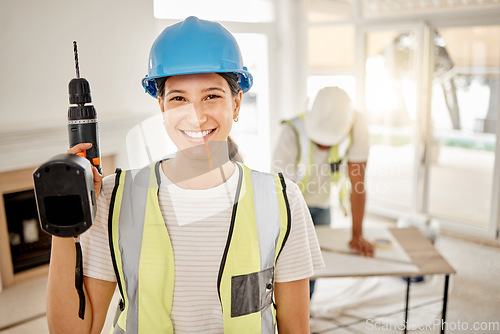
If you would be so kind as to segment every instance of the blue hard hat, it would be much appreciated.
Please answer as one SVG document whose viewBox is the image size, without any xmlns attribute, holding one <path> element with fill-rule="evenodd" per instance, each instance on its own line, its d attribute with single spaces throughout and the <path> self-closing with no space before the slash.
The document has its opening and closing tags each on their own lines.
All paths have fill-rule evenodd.
<svg viewBox="0 0 500 334">
<path fill-rule="evenodd" d="M 147 93 L 156 98 L 157 90 L 155 78 L 177 75 L 199 73 L 213 73 L 230 72 L 238 75 L 238 83 L 244 93 L 249 90 L 253 83 L 253 77 L 243 63 L 240 49 L 233 35 L 219 23 L 198 19 L 197 17 L 191 16 L 180 22 L 165 28 L 152 45 L 149 57 L 148 74 L 141 82 Z"/>
</svg>

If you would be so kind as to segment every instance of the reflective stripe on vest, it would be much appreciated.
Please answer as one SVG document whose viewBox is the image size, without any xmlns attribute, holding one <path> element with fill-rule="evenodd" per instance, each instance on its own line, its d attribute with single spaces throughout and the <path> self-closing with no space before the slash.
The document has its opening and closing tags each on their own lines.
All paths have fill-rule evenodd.
<svg viewBox="0 0 500 334">
<path fill-rule="evenodd" d="M 170 316 L 172 305 L 175 274 L 172 245 L 159 206 L 158 197 L 160 162 L 139 170 L 118 172 L 110 206 L 110 245 L 119 287 L 122 297 L 123 307 L 112 333 L 174 333 Z M 237 163 L 240 173 L 226 246 L 219 269 L 218 288 L 223 314 L 224 330 L 229 333 L 274 333 L 276 328 L 276 318 L 272 300 L 274 285 L 274 269 L 276 261 L 290 231 L 290 217 L 283 176 L 253 171 Z"/>
<path fill-rule="evenodd" d="M 296 169 L 297 177 L 296 182 L 303 194 L 306 194 L 308 184 L 313 166 L 313 157 L 316 146 L 309 138 L 306 131 L 304 122 L 305 114 L 302 114 L 289 120 L 282 121 L 282 123 L 288 124 L 294 132 L 297 138 L 298 156 L 296 164 Z M 344 147 L 344 157 L 339 156 L 340 147 L 344 142 L 338 145 L 331 146 L 329 150 L 328 163 L 330 166 L 330 178 L 332 183 L 340 184 L 339 191 L 339 200 L 345 215 L 348 213 L 348 197 L 350 193 L 350 184 L 348 175 L 342 171 L 342 166 L 346 158 L 345 156 L 352 142 L 352 135 L 349 131 L 349 135 Z"/>
</svg>

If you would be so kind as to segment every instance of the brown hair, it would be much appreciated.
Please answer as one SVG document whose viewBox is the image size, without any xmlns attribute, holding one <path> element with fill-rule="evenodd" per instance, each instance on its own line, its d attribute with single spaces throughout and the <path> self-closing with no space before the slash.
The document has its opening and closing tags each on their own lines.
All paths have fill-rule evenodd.
<svg viewBox="0 0 500 334">
<path fill-rule="evenodd" d="M 236 73 L 228 72 L 222 72 L 217 74 L 223 77 L 227 82 L 230 88 L 233 97 L 237 95 L 241 89 L 241 88 L 238 83 L 238 76 Z M 158 78 L 155 78 L 156 85 L 157 89 L 157 97 L 162 97 L 165 93 L 165 83 L 168 78 L 169 77 L 162 77 Z"/>
</svg>

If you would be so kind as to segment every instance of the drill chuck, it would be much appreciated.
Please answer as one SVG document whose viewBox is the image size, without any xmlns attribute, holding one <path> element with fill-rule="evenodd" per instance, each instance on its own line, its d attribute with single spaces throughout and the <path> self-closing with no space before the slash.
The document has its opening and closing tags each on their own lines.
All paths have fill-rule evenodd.
<svg viewBox="0 0 500 334">
<path fill-rule="evenodd" d="M 82 105 L 92 102 L 91 94 L 90 90 L 90 86 L 87 80 L 83 78 L 75 78 L 70 81 L 69 86 L 69 100 L 70 104 L 75 104 Z"/>
</svg>

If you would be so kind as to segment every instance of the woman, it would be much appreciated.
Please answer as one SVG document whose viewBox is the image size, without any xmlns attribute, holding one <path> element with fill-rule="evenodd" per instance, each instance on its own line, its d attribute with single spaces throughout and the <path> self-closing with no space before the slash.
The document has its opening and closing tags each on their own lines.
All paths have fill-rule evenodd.
<svg viewBox="0 0 500 334">
<path fill-rule="evenodd" d="M 83 320 L 78 317 L 78 296 L 74 287 L 75 250 L 72 239 L 53 238 L 48 289 L 47 316 L 51 333 L 101 333 L 109 305 L 117 284 L 122 295 L 112 333 L 274 333 L 276 326 L 280 333 L 305 333 L 309 331 L 309 304 L 308 279 L 323 262 L 307 207 L 296 185 L 279 175 L 256 172 L 229 159 L 228 138 L 233 122 L 238 120 L 242 95 L 252 86 L 252 77 L 242 64 L 239 48 L 233 36 L 219 24 L 190 17 L 183 21 L 168 27 L 159 36 L 151 49 L 148 76 L 142 81 L 146 91 L 158 100 L 167 133 L 179 150 L 174 158 L 158 162 L 140 170 L 120 171 L 104 179 L 94 172 L 98 211 L 92 228 L 81 236 L 84 257 L 84 286 L 86 306 Z M 91 144 L 80 144 L 67 151 L 74 154 L 89 148 Z"/>
</svg>

